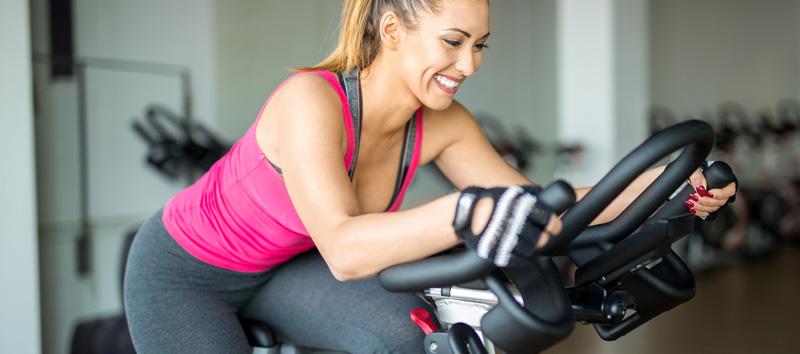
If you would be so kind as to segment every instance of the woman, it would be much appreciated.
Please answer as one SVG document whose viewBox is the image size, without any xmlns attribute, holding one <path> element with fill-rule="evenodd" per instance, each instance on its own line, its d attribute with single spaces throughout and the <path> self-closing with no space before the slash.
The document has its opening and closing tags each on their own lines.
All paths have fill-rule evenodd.
<svg viewBox="0 0 800 354">
<path fill-rule="evenodd" d="M 501 266 L 514 253 L 528 254 L 560 231 L 560 221 L 536 201 L 537 188 L 519 172 L 508 166 L 489 144 L 470 114 L 452 98 L 460 86 L 478 70 L 489 35 L 489 0 L 345 0 L 339 44 L 333 53 L 316 67 L 304 68 L 281 85 L 265 103 L 253 125 L 228 153 L 197 182 L 175 196 L 141 228 L 132 247 L 125 282 L 125 303 L 134 344 L 139 353 L 246 353 L 250 351 L 237 316 L 257 290 L 262 301 L 247 308 L 245 314 L 266 320 L 279 335 L 302 345 L 359 353 L 423 353 L 422 332 L 407 318 L 410 310 L 423 304 L 413 295 L 387 293 L 370 277 L 388 266 L 425 257 L 464 243 Z M 417 167 L 433 160 L 461 191 L 409 210 L 397 211 Z M 661 172 L 657 169 L 644 174 L 595 221 L 611 220 Z M 722 206 L 733 193 L 733 187 L 711 191 L 714 196 L 694 196 L 693 211 L 702 217 Z M 703 184 L 702 176 L 696 173 L 693 182 Z"/>
</svg>

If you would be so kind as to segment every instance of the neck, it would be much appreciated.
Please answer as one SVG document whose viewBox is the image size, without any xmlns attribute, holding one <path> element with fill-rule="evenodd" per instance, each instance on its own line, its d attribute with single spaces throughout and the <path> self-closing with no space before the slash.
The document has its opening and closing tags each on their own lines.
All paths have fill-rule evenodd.
<svg viewBox="0 0 800 354">
<path fill-rule="evenodd" d="M 396 69 L 398 67 L 396 63 L 389 63 L 387 59 L 379 54 L 370 66 L 364 69 L 360 74 L 363 103 L 363 131 L 380 136 L 386 136 L 393 135 L 404 128 L 414 112 L 422 105 L 408 88 L 404 86 L 400 71 Z"/>
</svg>

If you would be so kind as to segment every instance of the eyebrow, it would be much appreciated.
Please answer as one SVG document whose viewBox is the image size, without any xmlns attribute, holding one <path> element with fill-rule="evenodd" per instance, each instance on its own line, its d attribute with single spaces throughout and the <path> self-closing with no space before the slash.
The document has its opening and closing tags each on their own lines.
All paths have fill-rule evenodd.
<svg viewBox="0 0 800 354">
<path fill-rule="evenodd" d="M 451 31 L 458 32 L 464 35 L 468 38 L 470 38 L 473 36 L 468 32 L 459 28 L 446 28 L 448 29 L 444 29 L 444 31 Z M 480 39 L 484 39 L 488 37 L 489 37 L 490 33 L 487 33 L 487 34 L 481 37 Z"/>
</svg>

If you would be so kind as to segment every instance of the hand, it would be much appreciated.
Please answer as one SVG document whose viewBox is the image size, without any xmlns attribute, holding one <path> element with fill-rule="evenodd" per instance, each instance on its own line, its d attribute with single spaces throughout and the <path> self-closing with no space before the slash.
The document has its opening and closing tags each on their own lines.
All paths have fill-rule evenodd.
<svg viewBox="0 0 800 354">
<path fill-rule="evenodd" d="M 507 265 L 512 253 L 527 257 L 532 255 L 535 249 L 543 247 L 551 236 L 561 232 L 561 223 L 557 216 L 537 202 L 536 192 L 525 191 L 517 185 L 506 188 L 486 188 L 472 187 L 465 189 L 460 196 L 453 225 L 457 235 L 463 240 L 468 247 L 474 249 L 480 257 L 490 259 L 499 266 Z"/>
<path fill-rule="evenodd" d="M 707 183 L 705 178 L 700 169 L 698 169 L 691 175 L 689 179 L 696 192 L 690 195 L 688 199 L 684 203 L 689 209 L 690 213 L 704 219 L 727 204 L 729 199 L 735 195 L 737 187 L 733 182 L 722 188 L 707 190 Z"/>
<path fill-rule="evenodd" d="M 562 229 L 562 225 L 561 220 L 557 214 L 551 213 L 550 218 L 544 230 L 540 233 L 536 248 L 539 249 L 543 248 L 548 242 L 550 238 L 556 236 L 560 233 Z"/>
</svg>

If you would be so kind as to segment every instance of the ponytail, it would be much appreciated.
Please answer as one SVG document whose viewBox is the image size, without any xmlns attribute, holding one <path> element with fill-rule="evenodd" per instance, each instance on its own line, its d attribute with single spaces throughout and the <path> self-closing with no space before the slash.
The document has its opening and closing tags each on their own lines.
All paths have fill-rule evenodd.
<svg viewBox="0 0 800 354">
<path fill-rule="evenodd" d="M 329 56 L 319 63 L 310 67 L 302 67 L 296 70 L 301 71 L 326 70 L 336 72 L 346 72 L 356 68 L 362 69 L 370 65 L 377 55 L 380 48 L 380 39 L 379 28 L 381 16 L 387 11 L 394 11 L 404 23 L 411 25 L 421 10 L 435 11 L 438 0 L 344 0 L 340 21 L 340 34 L 337 46 Z"/>
</svg>

